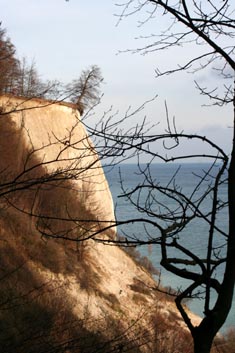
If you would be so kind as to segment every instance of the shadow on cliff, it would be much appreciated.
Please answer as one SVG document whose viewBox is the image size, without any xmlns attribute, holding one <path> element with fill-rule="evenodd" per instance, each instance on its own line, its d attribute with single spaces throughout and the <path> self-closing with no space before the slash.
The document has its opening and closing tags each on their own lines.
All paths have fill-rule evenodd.
<svg viewBox="0 0 235 353">
<path fill-rule="evenodd" d="M 61 239 L 50 239 L 45 233 L 49 233 L 55 237 L 62 235 L 77 239 L 82 238 L 88 226 L 85 221 L 76 222 L 72 219 L 88 219 L 92 217 L 77 196 L 71 180 L 65 177 L 62 170 L 57 170 L 52 177 L 48 173 L 42 161 L 38 160 L 35 151 L 25 146 L 21 128 L 17 129 L 15 124 L 9 116 L 0 118 L 1 139 L 0 144 L 1 153 L 0 168 L 0 338 L 1 352 L 85 352 L 110 352 L 112 347 L 122 341 L 118 326 L 113 329 L 114 322 L 107 316 L 103 322 L 89 324 L 93 319 L 89 317 L 78 318 L 73 312 L 73 301 L 67 298 L 66 291 L 70 283 L 61 284 L 55 275 L 65 276 L 72 275 L 80 285 L 82 290 L 95 291 L 100 279 L 98 274 L 90 265 L 89 252 L 86 248 L 86 242 L 68 242 Z M 111 329 L 119 337 L 115 342 L 107 338 L 107 333 Z M 89 326 L 98 326 L 98 330 L 88 330 Z M 134 352 L 140 352 L 138 348 Z"/>
</svg>

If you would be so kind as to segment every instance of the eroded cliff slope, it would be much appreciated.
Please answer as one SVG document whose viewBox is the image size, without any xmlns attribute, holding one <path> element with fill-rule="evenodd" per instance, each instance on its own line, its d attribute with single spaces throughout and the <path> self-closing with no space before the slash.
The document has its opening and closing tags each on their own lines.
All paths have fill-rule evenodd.
<svg viewBox="0 0 235 353">
<path fill-rule="evenodd" d="M 57 104 L 41 100 L 29 100 L 4 96 L 0 98 L 1 111 L 0 124 L 0 279 L 0 345 L 3 352 L 142 352 L 163 351 L 164 343 L 171 347 L 186 345 L 188 350 L 189 343 L 184 324 L 177 313 L 171 300 L 156 290 L 157 286 L 151 275 L 120 248 L 99 243 L 91 239 L 82 241 L 90 236 L 102 226 L 111 224 L 114 219 L 112 199 L 98 156 L 74 106 L 69 104 Z M 109 236 L 115 237 L 115 228 L 101 233 L 103 237 Z"/>
</svg>

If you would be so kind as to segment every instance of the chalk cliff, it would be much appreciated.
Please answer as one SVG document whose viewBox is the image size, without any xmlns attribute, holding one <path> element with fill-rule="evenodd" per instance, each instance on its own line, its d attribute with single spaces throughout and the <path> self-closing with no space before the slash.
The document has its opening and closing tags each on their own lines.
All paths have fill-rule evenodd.
<svg viewBox="0 0 235 353">
<path fill-rule="evenodd" d="M 2 96 L 0 100 L 0 107 L 3 107 L 4 113 L 1 117 L 0 126 L 5 135 L 1 140 L 1 153 L 0 170 L 4 171 L 2 178 L 10 182 L 17 177 L 16 184 L 24 195 L 30 192 L 24 190 L 23 183 L 27 184 L 26 189 L 31 189 L 31 195 L 27 195 L 28 200 L 27 211 L 36 214 L 52 215 L 58 207 L 58 203 L 62 202 L 68 211 L 58 215 L 64 218 L 78 219 L 82 222 L 89 221 L 89 227 L 93 220 L 93 227 L 99 228 L 97 221 L 107 221 L 107 225 L 114 220 L 113 203 L 109 188 L 97 153 L 85 129 L 75 105 L 67 103 L 54 103 L 50 101 L 35 99 L 29 99 L 6 96 Z M 56 187 L 56 193 L 61 193 L 62 201 L 54 196 L 54 204 L 51 195 L 45 200 L 51 209 L 47 208 L 41 199 L 45 198 L 42 191 L 49 193 L 50 185 L 54 183 Z M 63 181 L 67 180 L 70 184 L 65 186 L 69 189 L 65 198 Z M 115 236 L 115 227 L 108 231 L 109 235 Z M 71 206 L 71 198 L 76 201 L 82 207 L 76 207 L 73 201 Z M 35 185 L 29 185 L 32 178 Z M 88 223 L 85 223 L 87 229 Z M 68 197 L 69 191 L 71 195 Z"/>
<path fill-rule="evenodd" d="M 162 352 L 165 344 L 171 352 L 176 343 L 181 342 L 181 351 L 188 349 L 189 341 L 185 327 L 175 308 L 173 301 L 156 290 L 157 284 L 149 273 L 120 248 L 99 243 L 91 239 L 84 242 L 74 242 L 90 235 L 90 228 L 97 229 L 100 225 L 99 221 L 104 221 L 108 224 L 114 220 L 112 197 L 96 151 L 82 123 L 76 107 L 70 104 L 60 103 L 3 96 L 0 100 L 1 109 L 0 124 L 0 270 L 0 343 L 2 352 L 79 352 L 83 353 L 106 352 Z M 115 237 L 115 228 L 103 235 Z M 64 240 L 67 236 L 71 241 Z"/>
</svg>

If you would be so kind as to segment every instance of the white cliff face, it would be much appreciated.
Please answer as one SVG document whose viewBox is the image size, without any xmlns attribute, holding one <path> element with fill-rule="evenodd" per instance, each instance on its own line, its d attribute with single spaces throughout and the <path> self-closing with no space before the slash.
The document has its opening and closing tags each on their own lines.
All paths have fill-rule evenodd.
<svg viewBox="0 0 235 353">
<path fill-rule="evenodd" d="M 83 215 L 78 215 L 72 210 L 73 217 L 77 218 L 110 222 L 114 221 L 113 201 L 99 158 L 80 118 L 79 112 L 75 109 L 75 105 L 67 103 L 53 103 L 45 100 L 20 98 L 5 96 L 0 97 L 0 98 L 0 104 L 9 115 L 6 115 L 1 118 L 1 123 L 4 124 L 4 120 L 8 119 L 14 123 L 15 135 L 17 135 L 18 143 L 15 152 L 15 160 L 18 164 L 18 171 L 27 170 L 33 166 L 32 172 L 37 171 L 37 177 L 40 172 L 42 177 L 47 174 L 57 173 L 59 178 L 62 173 L 65 177 L 70 179 L 73 196 L 78 199 L 78 203 L 83 204 Z M 10 176 L 11 172 L 15 165 L 7 165 L 8 169 L 6 175 Z M 9 147 L 7 144 L 1 147 L 2 152 L 6 155 Z M 107 233 L 115 236 L 115 227 Z M 26 179 L 30 173 L 25 173 Z"/>
<path fill-rule="evenodd" d="M 157 291 L 157 284 L 148 272 L 138 265 L 120 248 L 91 240 L 83 242 L 81 247 L 75 242 L 70 243 L 41 236 L 39 223 L 48 219 L 39 220 L 34 215 L 69 217 L 83 220 L 84 228 L 96 226 L 97 220 L 110 222 L 114 220 L 113 203 L 109 188 L 97 154 L 74 106 L 70 104 L 52 104 L 46 101 L 33 99 L 26 101 L 21 98 L 2 96 L 0 100 L 0 104 L 9 114 L 0 116 L 0 197 L 4 191 L 6 196 L 0 198 L 0 204 L 9 197 L 9 202 L 0 207 L 0 277 L 4 278 L 6 271 L 12 273 L 0 287 L 0 300 L 10 288 L 15 295 L 8 295 L 6 303 L 11 302 L 2 313 L 0 307 L 0 319 L 7 321 L 10 316 L 15 319 L 8 325 L 15 335 L 15 321 L 22 320 L 25 330 L 15 343 L 16 348 L 27 341 L 28 332 L 33 326 L 37 337 L 42 322 L 35 320 L 35 308 L 39 307 L 53 323 L 45 327 L 42 336 L 50 341 L 55 336 L 55 343 L 81 339 L 81 345 L 89 332 L 95 336 L 99 331 L 101 336 L 101 348 L 107 338 L 111 338 L 111 345 L 129 345 L 129 351 L 138 352 L 153 352 L 155 342 L 163 342 L 167 332 L 173 337 L 175 330 L 186 332 L 186 328 L 172 301 Z M 66 221 L 61 224 L 53 223 L 48 225 L 59 229 L 58 235 L 66 226 Z M 75 235 L 80 226 L 79 222 L 75 220 L 72 224 L 76 229 Z M 76 329 L 71 332 L 68 323 L 76 323 Z M 61 184 L 60 177 L 69 177 L 69 181 Z M 114 227 L 112 233 L 104 232 L 109 236 L 116 236 Z M 26 307 L 26 320 L 22 319 L 24 311 Z M 196 323 L 198 318 L 192 315 L 192 320 Z M 63 334 L 55 335 L 63 327 Z M 69 350 L 65 352 L 80 352 L 80 350 Z M 30 341 L 31 347 L 35 342 L 37 352 L 37 342 Z M 29 312 L 29 302 L 33 306 Z M 51 174 L 57 181 L 50 179 Z M 82 335 L 86 328 L 86 336 Z M 17 297 L 17 307 L 14 303 Z M 107 349 L 102 352 L 111 352 Z M 38 178 L 42 183 L 37 183 Z"/>
</svg>

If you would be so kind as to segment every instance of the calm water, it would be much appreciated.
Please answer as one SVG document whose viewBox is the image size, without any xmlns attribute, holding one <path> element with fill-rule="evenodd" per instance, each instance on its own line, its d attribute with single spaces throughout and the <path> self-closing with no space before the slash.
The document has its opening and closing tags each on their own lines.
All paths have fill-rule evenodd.
<svg viewBox="0 0 235 353">
<path fill-rule="evenodd" d="M 138 185 L 143 184 L 143 176 L 135 165 L 131 164 L 124 164 L 120 167 L 116 167 L 112 169 L 108 168 L 105 171 L 113 197 L 117 220 L 122 221 L 135 218 L 139 219 L 143 217 L 154 221 L 154 218 L 143 213 L 137 211 L 136 207 L 126 198 L 119 196 L 123 194 L 123 189 L 130 192 Z M 170 181 L 172 187 L 174 178 L 174 185 L 179 191 L 183 191 L 189 196 L 194 188 L 199 182 L 205 171 L 209 169 L 209 164 L 183 164 L 179 169 L 179 165 L 155 164 L 151 166 L 151 177 L 154 184 L 160 183 L 163 186 L 167 186 Z M 181 234 L 182 244 L 190 249 L 194 254 L 206 257 L 208 225 L 200 220 L 192 222 Z M 160 207 L 165 213 L 170 210 L 178 211 L 177 205 L 173 199 L 164 196 L 156 192 L 150 196 L 148 193 L 149 189 L 143 188 L 141 193 L 134 193 L 133 198 L 134 202 L 138 202 L 139 206 L 144 206 L 146 201 L 153 211 L 158 211 Z M 170 286 L 174 288 L 183 288 L 190 283 L 162 269 L 159 263 L 160 255 L 159 249 L 155 245 L 150 253 L 147 247 L 144 246 L 139 248 L 140 252 L 150 258 L 152 262 L 161 272 L 161 281 L 166 286 Z M 147 225 L 142 221 L 118 227 L 119 234 L 129 237 L 144 239 L 157 236 L 157 231 L 155 227 Z M 211 182 L 219 167 L 216 165 L 195 193 L 194 198 L 196 201 L 206 189 Z M 227 210 L 223 209 L 218 216 L 217 221 L 217 226 L 226 231 L 228 223 Z M 188 304 L 193 311 L 200 315 L 203 311 L 203 300 L 195 299 Z M 235 326 L 235 297 L 232 309 L 223 328 L 224 330 L 230 326 Z M 211 201 L 210 195 L 200 205 L 200 209 L 204 212 L 210 209 Z M 221 200 L 226 200 L 227 194 L 227 189 L 225 184 L 220 187 L 220 194 Z M 224 238 L 219 234 L 215 236 L 214 245 L 220 245 Z M 216 277 L 223 278 L 223 266 L 217 270 Z M 177 255 L 176 253 L 172 253 L 171 256 Z M 178 171 L 177 175 L 175 175 L 177 169 Z M 145 166 L 140 166 L 144 169 Z"/>
</svg>

